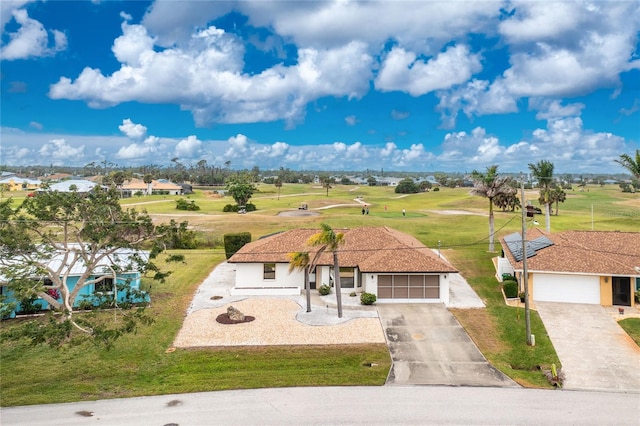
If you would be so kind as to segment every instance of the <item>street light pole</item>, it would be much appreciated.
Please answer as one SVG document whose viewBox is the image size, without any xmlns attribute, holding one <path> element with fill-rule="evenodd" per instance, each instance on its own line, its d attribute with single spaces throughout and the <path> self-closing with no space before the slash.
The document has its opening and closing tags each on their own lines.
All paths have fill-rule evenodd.
<svg viewBox="0 0 640 426">
<path fill-rule="evenodd" d="M 521 175 L 521 188 L 522 232 L 522 260 L 523 270 L 522 274 L 524 289 L 525 317 L 525 328 L 527 345 L 532 345 L 530 318 L 529 298 L 528 277 L 526 243 L 526 213 L 524 187 L 524 177 Z"/>
</svg>

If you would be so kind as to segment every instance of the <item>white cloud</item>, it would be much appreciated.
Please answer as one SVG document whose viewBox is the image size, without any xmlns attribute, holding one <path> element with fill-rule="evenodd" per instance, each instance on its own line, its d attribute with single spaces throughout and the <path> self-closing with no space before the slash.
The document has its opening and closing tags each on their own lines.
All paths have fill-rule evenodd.
<svg viewBox="0 0 640 426">
<path fill-rule="evenodd" d="M 499 159 L 505 148 L 499 144 L 499 140 L 493 136 L 487 135 L 486 130 L 480 127 L 475 127 L 470 134 L 465 131 L 449 133 L 445 136 L 442 146 L 444 153 L 437 158 L 444 162 L 450 162 L 457 163 L 465 168 L 464 169 L 481 167 L 488 164 L 500 163 Z"/>
<path fill-rule="evenodd" d="M 358 120 L 356 116 L 354 115 L 350 115 L 344 118 L 345 122 L 345 123 L 350 126 L 354 126 L 357 124 Z"/>
<path fill-rule="evenodd" d="M 161 143 L 159 138 L 155 136 L 149 136 L 141 143 L 132 143 L 126 146 L 121 147 L 115 155 L 116 159 L 127 160 L 143 160 L 147 162 L 151 162 L 155 159 L 159 157 L 161 152 L 164 152 L 165 148 Z M 153 158 L 149 157 L 153 155 Z"/>
<path fill-rule="evenodd" d="M 402 111 L 394 109 L 391 112 L 391 118 L 395 120 L 402 120 L 407 119 L 410 115 L 410 113 L 406 111 Z"/>
<path fill-rule="evenodd" d="M 41 131 L 43 129 L 43 125 L 40 123 L 35 121 L 31 121 L 29 124 L 29 127 L 34 129 L 37 130 Z"/>
<path fill-rule="evenodd" d="M 360 142 L 355 142 L 355 143 L 347 147 L 346 152 L 346 158 L 353 160 L 359 160 L 368 159 L 369 155 L 368 149 Z"/>
<path fill-rule="evenodd" d="M 224 15 L 233 9 L 248 17 L 248 22 L 251 26 L 272 28 L 284 38 L 291 40 L 299 46 L 321 49 L 332 49 L 356 39 L 373 46 L 379 46 L 390 40 L 396 40 L 412 50 L 431 55 L 453 38 L 465 37 L 468 31 L 478 32 L 492 28 L 497 24 L 502 2 L 468 2 L 461 8 L 454 2 L 440 2 L 424 1 L 407 3 L 384 1 L 363 2 L 339 1 L 313 2 L 309 1 L 291 2 L 241 1 L 231 2 L 192 2 L 182 10 L 176 10 L 172 1 L 156 1 L 145 16 L 143 23 L 161 38 L 165 46 L 184 40 L 188 33 L 188 29 L 194 26 L 201 26 Z"/>
<path fill-rule="evenodd" d="M 532 1 L 511 1 L 513 16 L 509 19 L 503 20 L 499 25 L 499 32 L 512 42 L 525 42 L 535 40 L 541 40 L 566 36 L 568 32 L 573 32 L 584 18 L 582 13 L 586 11 L 578 2 L 555 2 L 551 8 L 548 3 Z"/>
<path fill-rule="evenodd" d="M 224 156 L 229 159 L 233 159 L 247 157 L 250 151 L 249 146 L 249 140 L 246 136 L 242 134 L 238 134 L 238 135 L 231 137 L 227 140 L 229 147 L 226 151 Z"/>
<path fill-rule="evenodd" d="M 458 45 L 450 47 L 427 61 L 419 59 L 416 53 L 410 52 L 398 47 L 394 47 L 385 58 L 375 82 L 376 88 L 383 91 L 404 91 L 416 97 L 436 90 L 447 89 L 455 85 L 464 83 L 474 74 L 482 70 L 479 55 L 470 53 L 468 47 L 463 45 Z"/>
<path fill-rule="evenodd" d="M 395 151 L 397 150 L 397 146 L 395 143 L 391 142 L 386 142 L 385 147 L 381 149 L 379 153 L 381 157 L 386 158 L 392 156 Z"/>
<path fill-rule="evenodd" d="M 442 126 L 449 129 L 455 127 L 457 117 L 460 110 L 464 112 L 466 116 L 470 118 L 475 115 L 498 114 L 518 111 L 517 102 L 517 97 L 509 93 L 501 82 L 497 81 L 490 85 L 488 81 L 473 79 L 465 85 L 454 88 L 448 91 L 440 91 L 436 94 L 439 99 L 439 103 L 436 108 L 441 114 Z"/>
<path fill-rule="evenodd" d="M 124 119 L 123 124 L 119 126 L 119 130 L 129 138 L 131 139 L 138 140 L 143 139 L 146 135 L 147 131 L 146 127 L 140 124 L 133 123 L 130 119 Z"/>
<path fill-rule="evenodd" d="M 559 100 L 543 99 L 534 99 L 536 98 L 530 100 L 530 109 L 535 109 L 539 111 L 536 115 L 536 119 L 541 120 L 550 120 L 570 116 L 579 116 L 585 107 L 585 105 L 581 103 L 576 103 L 564 106 L 563 106 Z"/>
<path fill-rule="evenodd" d="M 179 158 L 196 158 L 202 154 L 202 142 L 194 135 L 189 135 L 186 139 L 182 139 L 175 147 L 175 156 Z"/>
<path fill-rule="evenodd" d="M 251 158 L 258 162 L 261 158 L 265 157 L 270 158 L 278 158 L 286 156 L 288 152 L 290 147 L 288 143 L 282 142 L 275 142 L 274 144 L 261 147 L 256 147 L 253 151 Z"/>
<path fill-rule="evenodd" d="M 53 164 L 62 164 L 61 160 L 70 161 L 68 160 L 76 161 L 84 157 L 85 145 L 74 147 L 67 143 L 65 139 L 54 139 L 43 145 L 39 150 L 39 153 L 42 157 L 52 159 Z"/>
<path fill-rule="evenodd" d="M 123 22 L 123 35 L 115 40 L 113 50 L 122 67 L 110 75 L 103 75 L 99 69 L 85 68 L 75 80 L 64 77 L 50 87 L 49 96 L 53 99 L 85 100 L 92 108 L 106 107 L 129 101 L 152 103 L 175 103 L 192 112 L 197 124 L 263 122 L 284 120 L 293 125 L 304 117 L 306 105 L 313 100 L 326 96 L 358 98 L 368 91 L 372 59 L 363 43 L 352 42 L 331 50 L 303 49 L 298 50 L 298 63 L 291 66 L 278 65 L 254 75 L 243 73 L 244 46 L 236 37 L 214 27 L 208 27 L 193 34 L 186 43 L 157 52 L 153 48 L 155 39 L 151 37 L 143 26 Z"/>
<path fill-rule="evenodd" d="M 26 10 L 16 8 L 11 11 L 13 18 L 20 27 L 16 32 L 8 34 L 9 42 L 0 48 L 0 57 L 4 60 L 28 59 L 29 58 L 54 55 L 55 53 L 66 49 L 67 45 L 67 39 L 65 34 L 57 30 L 50 30 L 54 42 L 50 43 L 50 34 L 39 21 L 29 18 L 28 14 Z M 7 7 L 3 5 L 2 12 L 4 13 L 8 12 Z M 9 6 L 14 6 L 23 2 L 9 3 Z M 5 18 L 3 16 L 3 37 L 4 33 Z"/>
</svg>

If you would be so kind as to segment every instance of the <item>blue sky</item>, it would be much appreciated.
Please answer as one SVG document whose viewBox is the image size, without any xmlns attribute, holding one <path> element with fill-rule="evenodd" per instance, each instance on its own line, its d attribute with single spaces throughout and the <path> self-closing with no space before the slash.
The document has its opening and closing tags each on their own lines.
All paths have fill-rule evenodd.
<svg viewBox="0 0 640 426">
<path fill-rule="evenodd" d="M 168 165 L 176 157 L 186 165 L 203 160 L 219 166 L 230 160 L 232 168 L 274 168 L 339 170 L 470 171 L 499 163 L 501 172 L 527 171 L 527 164 L 543 159 L 552 160 L 558 173 L 618 173 L 624 170 L 613 161 L 622 153 L 634 154 L 640 143 L 640 2 L 630 1 L 379 1 L 227 1 L 1 1 L 2 39 L 0 47 L 1 84 L 0 165 L 84 165 L 95 161 L 127 166 L 151 164 Z"/>
</svg>

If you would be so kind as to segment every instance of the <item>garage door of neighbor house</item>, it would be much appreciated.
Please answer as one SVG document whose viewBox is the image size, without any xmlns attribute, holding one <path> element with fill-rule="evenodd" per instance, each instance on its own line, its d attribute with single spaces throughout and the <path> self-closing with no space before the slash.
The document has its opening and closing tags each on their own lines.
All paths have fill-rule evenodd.
<svg viewBox="0 0 640 426">
<path fill-rule="evenodd" d="M 533 281 L 534 285 L 533 292 L 533 297 L 534 301 L 564 302 L 573 303 L 600 304 L 600 290 L 599 277 L 595 276 L 566 275 L 556 274 L 535 274 Z"/>
<path fill-rule="evenodd" d="M 423 299 L 440 299 L 439 275 L 378 275 L 378 299 L 392 299 L 405 301 Z"/>
</svg>

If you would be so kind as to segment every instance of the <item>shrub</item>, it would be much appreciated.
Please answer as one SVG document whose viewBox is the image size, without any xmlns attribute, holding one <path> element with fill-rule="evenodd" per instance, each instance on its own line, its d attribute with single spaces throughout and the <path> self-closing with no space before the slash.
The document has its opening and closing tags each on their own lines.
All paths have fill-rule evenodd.
<svg viewBox="0 0 640 426">
<path fill-rule="evenodd" d="M 360 297 L 360 300 L 361 304 L 366 305 L 371 305 L 375 303 L 377 299 L 376 295 L 371 293 L 363 292 Z"/>
<path fill-rule="evenodd" d="M 331 293 L 331 287 L 325 284 L 322 284 L 318 289 L 319 294 L 325 296 L 323 295 L 327 295 Z"/>
<path fill-rule="evenodd" d="M 93 303 L 84 296 L 84 297 L 78 304 L 77 309 L 80 310 L 92 310 L 94 307 Z"/>
<path fill-rule="evenodd" d="M 508 280 L 503 283 L 503 289 L 506 297 L 509 298 L 514 298 L 518 297 L 518 286 L 517 282 L 512 280 Z"/>
<path fill-rule="evenodd" d="M 176 200 L 176 209 L 180 210 L 191 211 L 196 211 L 200 210 L 200 208 L 193 200 L 189 201 L 188 201 L 184 199 L 180 199 Z"/>
<path fill-rule="evenodd" d="M 354 291 L 350 293 L 350 297 L 356 297 L 357 295 L 355 291 Z"/>
<path fill-rule="evenodd" d="M 224 238 L 224 242 L 226 259 L 228 259 L 235 254 L 238 250 L 251 241 L 251 234 L 248 232 L 241 232 L 239 233 L 225 234 L 223 238 Z"/>
<path fill-rule="evenodd" d="M 40 303 L 35 301 L 38 299 L 36 295 L 32 295 L 20 301 L 20 308 L 18 312 L 22 314 L 32 314 L 36 313 L 41 310 L 42 307 Z"/>
<path fill-rule="evenodd" d="M 228 204 L 223 207 L 223 212 L 238 212 L 240 207 L 237 205 Z M 251 203 L 247 203 L 244 207 L 246 212 L 250 212 L 258 210 L 257 209 L 255 205 Z"/>
<path fill-rule="evenodd" d="M 440 188 L 438 187 L 434 187 L 433 190 L 435 192 L 440 191 Z"/>
<path fill-rule="evenodd" d="M 639 290 L 635 292 L 635 301 L 636 303 L 640 303 L 640 290 Z"/>
</svg>

